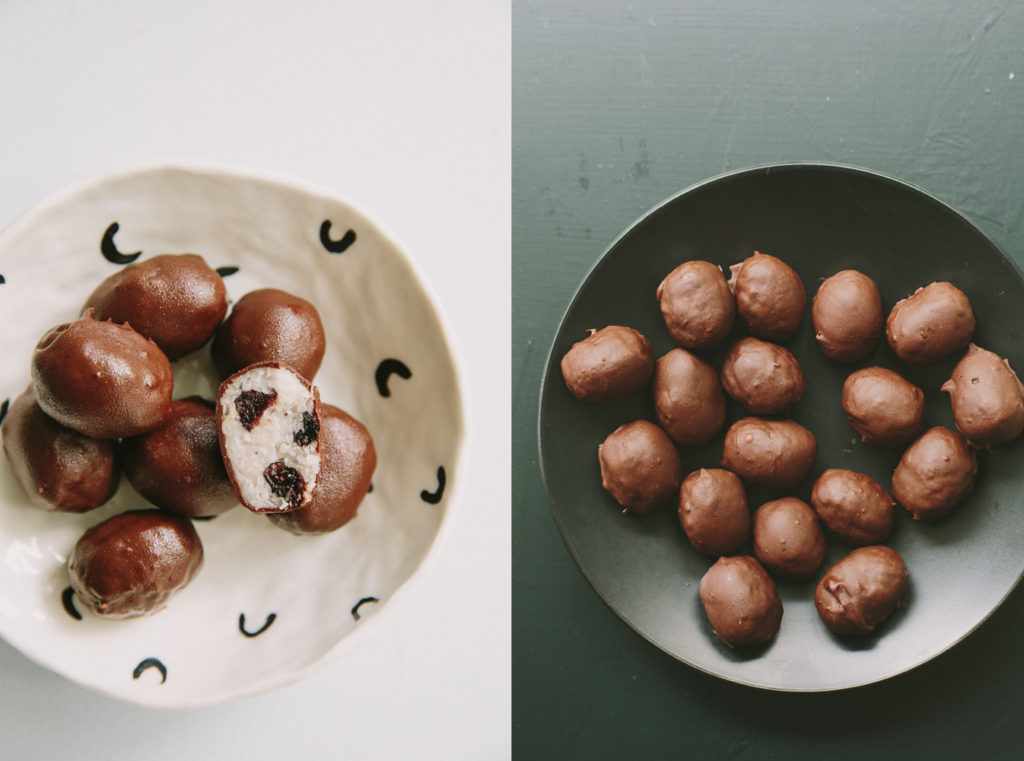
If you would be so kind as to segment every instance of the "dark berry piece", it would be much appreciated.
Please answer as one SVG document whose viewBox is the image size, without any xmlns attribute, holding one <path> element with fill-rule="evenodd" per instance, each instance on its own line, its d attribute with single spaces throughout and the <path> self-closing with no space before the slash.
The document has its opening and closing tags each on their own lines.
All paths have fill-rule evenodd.
<svg viewBox="0 0 1024 761">
<path fill-rule="evenodd" d="M 293 438 L 294 442 L 299 446 L 305 447 L 318 439 L 320 427 L 319 422 L 316 417 L 308 412 L 303 412 L 302 417 L 302 428 L 294 433 Z"/>
<path fill-rule="evenodd" d="M 267 466 L 263 475 L 275 495 L 284 499 L 294 508 L 301 506 L 305 485 L 305 481 L 296 469 L 286 465 L 279 460 Z"/>
<path fill-rule="evenodd" d="M 258 422 L 263 413 L 277 398 L 277 391 L 272 391 L 268 393 L 257 390 L 246 390 L 241 392 L 235 400 L 235 407 L 240 418 L 240 422 L 247 431 L 251 431 Z"/>
</svg>

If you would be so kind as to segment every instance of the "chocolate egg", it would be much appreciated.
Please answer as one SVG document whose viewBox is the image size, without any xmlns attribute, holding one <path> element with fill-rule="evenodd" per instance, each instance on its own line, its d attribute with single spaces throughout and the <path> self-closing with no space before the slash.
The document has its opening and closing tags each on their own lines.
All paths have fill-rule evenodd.
<svg viewBox="0 0 1024 761">
<path fill-rule="evenodd" d="M 621 426 L 607 436 L 598 449 L 602 485 L 625 510 L 647 515 L 664 506 L 677 494 L 682 476 L 680 458 L 674 444 L 660 427 L 646 420 L 638 420 Z"/>
<path fill-rule="evenodd" d="M 267 513 L 268 520 L 296 535 L 327 533 L 336 530 L 354 518 L 361 503 L 368 491 L 377 461 L 376 453 L 371 436 L 364 425 L 336 406 L 323 404 L 321 408 L 321 467 L 316 489 L 309 504 L 299 509 L 283 513 Z"/>
<path fill-rule="evenodd" d="M 699 349 L 712 347 L 722 342 L 730 332 L 734 321 L 736 308 L 735 300 L 723 273 L 718 266 L 706 261 L 693 260 L 681 264 L 668 274 L 658 287 L 656 294 L 665 323 L 674 342 L 687 349 Z"/>
<path fill-rule="evenodd" d="M 778 631 L 783 613 L 782 603 L 773 580 L 755 558 L 747 556 L 722 557 L 711 566 L 701 580 L 699 589 L 701 600 L 714 633 L 729 647 L 759 645 L 770 641 Z"/>
<path fill-rule="evenodd" d="M 682 528 L 693 547 L 701 553 L 715 557 L 735 552 L 750 538 L 751 518 L 743 484 L 734 473 L 721 469 L 701 469 L 690 474 L 683 480 L 680 490 L 678 514 Z"/>
<path fill-rule="evenodd" d="M 234 306 L 229 316 L 216 331 L 211 347 L 211 355 L 219 376 L 224 378 L 252 364 L 268 362 L 277 362 L 289 365 L 308 380 L 312 380 L 320 366 L 326 347 L 324 330 L 317 310 L 309 301 L 281 290 L 268 288 L 246 293 Z"/>
<path fill-rule="evenodd" d="M 93 308 L 93 319 L 127 323 L 142 335 L 153 340 L 170 359 L 176 359 L 199 348 L 209 340 L 227 311 L 226 289 L 221 276 L 207 264 L 202 257 L 194 254 L 166 254 L 127 264 L 101 282 L 86 301 L 83 310 Z"/>
<path fill-rule="evenodd" d="M 897 303 L 890 312 L 886 324 L 887 339 L 894 352 L 902 359 L 910 364 L 919 365 L 931 363 L 950 357 L 968 346 L 975 330 L 975 318 L 970 302 L 964 293 L 949 282 L 935 282 L 916 290 L 913 294 Z"/>
<path fill-rule="evenodd" d="M 864 358 L 873 351 L 883 333 L 884 319 L 881 297 L 877 286 L 871 278 L 856 270 L 843 270 L 823 281 L 812 302 L 812 320 L 816 339 L 823 353 L 831 359 L 841 362 L 851 362 Z"/>
<path fill-rule="evenodd" d="M 1016 438 L 1024 429 L 1024 386 L 1007 361 L 994 353 L 972 344 L 968 351 L 955 367 L 950 378 L 940 389 L 949 393 L 954 419 L 958 429 L 974 447 L 988 449 Z"/>
<path fill-rule="evenodd" d="M 945 427 L 937 426 L 928 430 L 906 449 L 892 476 L 892 494 L 896 501 L 909 511 L 915 519 L 934 520 L 946 514 L 972 490 L 977 472 L 977 456 L 962 435 Z"/>
<path fill-rule="evenodd" d="M 596 402 L 613 401 L 625 398 L 642 389 L 651 378 L 654 368 L 654 361 L 650 343 L 643 334 L 632 328 L 613 325 L 593 332 L 584 340 L 574 344 L 561 360 L 561 368 L 564 380 L 571 393 L 584 402 Z"/>
<path fill-rule="evenodd" d="M 140 495 L 156 506 L 172 512 L 195 517 L 217 515 L 237 505 L 238 501 L 226 471 L 220 449 L 213 403 L 196 396 L 172 402 L 170 414 L 159 427 L 143 435 L 124 439 L 121 443 L 120 452 L 122 467 L 127 478 Z"/>
<path fill-rule="evenodd" d="M 653 390 L 656 414 L 659 423 L 673 440 L 681 444 L 692 445 L 706 444 L 720 432 L 725 420 L 725 399 L 720 385 L 717 371 L 710 365 L 684 349 L 678 348 L 672 350 L 657 360 L 655 367 Z"/>
<path fill-rule="evenodd" d="M 732 266 L 729 284 L 735 296 L 738 314 L 746 321 L 752 335 L 768 340 L 775 341 L 786 340 L 794 335 L 803 319 L 806 307 L 806 290 L 798 274 L 788 265 L 776 257 L 755 251 L 753 255 L 742 262 Z"/>
<path fill-rule="evenodd" d="M 83 606 L 100 615 L 112 619 L 134 618 L 162 609 L 170 596 L 184 588 L 196 575 L 203 563 L 203 548 L 190 518 L 157 510 L 137 510 L 118 514 L 88 529 L 77 542 L 68 560 L 68 569 L 72 588 Z"/>
<path fill-rule="evenodd" d="M 811 503 L 821 520 L 829 530 L 851 543 L 858 545 L 877 544 L 887 540 L 893 524 L 895 500 L 877 481 L 865 474 L 845 469 L 828 469 L 821 474 L 814 484 L 811 495 Z"/>
<path fill-rule="evenodd" d="M 40 409 L 31 387 L 12 401 L 2 426 L 3 448 L 16 479 L 32 502 L 49 511 L 82 513 L 100 506 L 113 496 L 119 484 L 119 472 L 116 459 L 114 442 L 88 437 L 56 422 Z"/>
<path fill-rule="evenodd" d="M 817 442 L 813 433 L 795 421 L 789 420 L 768 420 L 752 417 L 737 420 L 726 432 L 723 455 L 723 466 L 735 473 L 746 483 L 767 486 L 778 489 L 789 489 L 801 481 L 810 472 L 817 455 Z"/>
<path fill-rule="evenodd" d="M 923 429 L 925 413 L 925 398 L 922 390 L 894 371 L 880 367 L 868 367 L 851 373 L 844 383 L 841 399 L 841 404 L 851 428 L 860 435 L 865 443 L 884 445 L 906 444 Z"/>
<path fill-rule="evenodd" d="M 110 439 L 137 435 L 155 428 L 164 420 L 170 409 L 173 391 L 173 376 L 169 360 L 157 345 L 128 326 L 93 320 L 89 314 L 77 321 L 60 325 L 47 332 L 38 343 L 32 355 L 31 372 L 36 398 L 42 410 L 62 424 L 88 436 L 99 439 Z"/>
<path fill-rule="evenodd" d="M 823 531 L 819 519 L 810 505 L 794 497 L 785 497 L 762 504 L 754 513 L 753 524 L 754 554 L 767 570 L 787 578 L 804 578 L 814 573 L 824 560 L 826 545 Z"/>
<path fill-rule="evenodd" d="M 895 550 L 883 545 L 874 545 L 855 549 L 829 569 L 815 588 L 814 601 L 820 617 L 827 628 L 837 634 L 864 634 L 872 631 L 898 607 L 904 607 L 903 601 L 909 586 L 908 570 L 903 560 Z"/>
<path fill-rule="evenodd" d="M 806 383 L 800 363 L 786 348 L 755 338 L 745 338 L 734 344 L 725 357 L 721 370 L 721 382 L 724 389 L 734 400 L 756 415 L 773 415 L 785 412 L 802 398 L 806 390 Z"/>
</svg>

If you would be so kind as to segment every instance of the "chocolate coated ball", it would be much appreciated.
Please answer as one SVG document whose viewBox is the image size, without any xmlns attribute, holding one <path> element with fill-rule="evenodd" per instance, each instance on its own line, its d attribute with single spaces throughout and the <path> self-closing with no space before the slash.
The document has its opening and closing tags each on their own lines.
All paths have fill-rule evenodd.
<svg viewBox="0 0 1024 761">
<path fill-rule="evenodd" d="M 989 448 L 1016 439 L 1024 429 L 1024 387 L 1008 361 L 991 352 L 972 344 L 968 351 L 955 367 L 950 378 L 940 389 L 949 393 L 954 419 L 959 430 L 975 448 Z"/>
<path fill-rule="evenodd" d="M 715 557 L 736 552 L 749 539 L 751 530 L 751 518 L 743 484 L 734 473 L 721 469 L 701 469 L 691 473 L 684 479 L 680 489 L 678 513 L 682 528 L 693 547 L 701 553 Z"/>
<path fill-rule="evenodd" d="M 680 458 L 674 444 L 660 427 L 646 420 L 637 420 L 619 427 L 608 436 L 597 449 L 603 486 L 625 510 L 647 515 L 664 506 L 677 494 L 682 476 Z"/>
<path fill-rule="evenodd" d="M 977 456 L 962 435 L 945 427 L 937 426 L 926 431 L 905 451 L 892 476 L 892 493 L 897 502 L 909 511 L 915 519 L 934 520 L 946 514 L 972 490 L 977 472 Z"/>
<path fill-rule="evenodd" d="M 884 321 L 881 297 L 876 284 L 871 278 L 856 270 L 843 270 L 828 278 L 820 285 L 812 303 L 812 319 L 816 339 L 823 353 L 831 359 L 841 362 L 851 362 L 864 358 L 873 351 L 883 333 Z"/>
<path fill-rule="evenodd" d="M 949 282 L 934 282 L 918 289 L 913 294 L 897 303 L 890 312 L 886 324 L 887 339 L 894 352 L 903 360 L 913 365 L 923 365 L 947 358 L 966 348 L 970 342 L 975 328 L 975 318 L 968 296 Z"/>
<path fill-rule="evenodd" d="M 806 290 L 798 274 L 788 265 L 776 257 L 755 251 L 753 255 L 742 262 L 731 267 L 731 278 L 729 282 L 735 296 L 739 314 L 747 323 L 752 335 L 768 340 L 781 341 L 793 336 L 802 321 L 806 307 Z"/>
<path fill-rule="evenodd" d="M 801 481 L 810 471 L 817 455 L 817 442 L 813 433 L 795 421 L 789 420 L 769 420 L 752 417 L 737 420 L 726 432 L 723 455 L 723 466 L 735 473 L 746 483 L 767 486 L 778 489 L 789 489 Z"/>
<path fill-rule="evenodd" d="M 582 341 L 575 343 L 561 360 L 561 368 L 564 380 L 571 393 L 584 402 L 596 402 L 613 401 L 625 398 L 642 389 L 651 378 L 654 368 L 654 361 L 650 343 L 642 333 L 629 327 L 612 325 L 594 332 Z"/>
<path fill-rule="evenodd" d="M 909 586 L 908 570 L 903 560 L 895 550 L 883 545 L 874 545 L 855 549 L 829 569 L 817 585 L 814 595 L 815 605 L 822 620 L 828 629 L 837 634 L 864 634 L 872 631 L 898 607 L 904 607 L 903 601 Z"/>
<path fill-rule="evenodd" d="M 867 367 L 850 374 L 844 383 L 841 399 L 841 406 L 846 414 L 848 423 L 862 438 L 865 443 L 884 445 L 904 444 L 912 440 L 923 428 L 925 413 L 925 398 L 922 390 L 894 371 L 880 367 Z"/>
<path fill-rule="evenodd" d="M 785 497 L 762 504 L 755 512 L 753 518 L 754 553 L 757 558 L 767 570 L 787 578 L 804 578 L 814 573 L 824 560 L 826 546 L 823 532 L 819 519 L 810 505 L 794 497 Z"/>
<path fill-rule="evenodd" d="M 730 647 L 759 645 L 770 641 L 779 628 L 783 612 L 783 607 L 774 582 L 755 558 L 747 556 L 721 557 L 706 573 L 700 583 L 700 597 L 715 635 Z"/>
<path fill-rule="evenodd" d="M 732 345 L 724 360 L 721 371 L 721 382 L 724 389 L 734 400 L 756 415 L 773 415 L 785 412 L 802 398 L 806 390 L 806 384 L 802 368 L 793 354 L 781 346 L 755 338 L 745 338 Z"/>
<path fill-rule="evenodd" d="M 692 260 L 677 266 L 659 285 L 656 294 L 666 325 L 673 340 L 678 345 L 688 349 L 699 349 L 712 347 L 722 342 L 731 331 L 736 311 L 735 300 L 723 273 L 718 266 L 706 261 Z"/>
<path fill-rule="evenodd" d="M 710 365 L 684 349 L 678 348 L 672 350 L 656 361 L 653 388 L 656 414 L 659 423 L 673 440 L 681 444 L 694 445 L 706 444 L 719 433 L 724 423 L 726 407 L 717 371 Z"/>
<path fill-rule="evenodd" d="M 816 481 L 812 490 L 811 503 L 823 523 L 834 533 L 851 543 L 858 545 L 879 544 L 887 539 L 893 524 L 895 503 L 892 496 L 875 480 L 865 474 L 845 469 L 828 469 L 823 472 Z"/>
</svg>

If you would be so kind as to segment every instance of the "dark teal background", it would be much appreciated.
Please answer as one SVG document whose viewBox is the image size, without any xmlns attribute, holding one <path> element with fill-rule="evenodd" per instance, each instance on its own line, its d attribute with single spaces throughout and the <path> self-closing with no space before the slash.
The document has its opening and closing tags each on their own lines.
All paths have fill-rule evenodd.
<svg viewBox="0 0 1024 761">
<path fill-rule="evenodd" d="M 667 196 L 706 177 L 743 166 L 789 160 L 838 161 L 872 168 L 918 184 L 968 214 L 1019 265 L 1024 259 L 1024 2 L 958 2 L 841 3 L 823 2 L 514 2 L 512 11 L 513 429 L 513 753 L 518 759 L 1021 758 L 1024 751 L 1024 652 L 1024 594 L 1019 588 L 974 635 L 937 660 L 889 682 L 845 692 L 807 695 L 764 692 L 725 683 L 678 663 L 641 639 L 604 606 L 572 562 L 553 523 L 540 477 L 536 438 L 537 404 L 542 366 L 559 320 L 579 281 L 610 242 L 637 217 Z"/>
</svg>

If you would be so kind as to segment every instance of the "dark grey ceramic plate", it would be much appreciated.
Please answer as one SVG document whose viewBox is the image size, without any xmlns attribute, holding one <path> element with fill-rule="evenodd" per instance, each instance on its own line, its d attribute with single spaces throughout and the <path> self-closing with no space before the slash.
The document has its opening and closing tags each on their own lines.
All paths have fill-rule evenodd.
<svg viewBox="0 0 1024 761">
<path fill-rule="evenodd" d="M 712 635 L 699 599 L 698 583 L 712 561 L 691 549 L 673 512 L 646 517 L 624 515 L 601 487 L 596 452 L 599 442 L 618 425 L 639 418 L 655 420 L 649 390 L 622 402 L 584 406 L 565 389 L 559 366 L 560 357 L 590 329 L 616 323 L 635 327 L 650 337 L 656 357 L 673 348 L 655 298 L 656 287 L 666 274 L 685 259 L 707 259 L 725 268 L 758 250 L 781 257 L 800 273 L 811 299 L 821 280 L 844 268 L 857 268 L 877 280 L 886 310 L 916 288 L 935 280 L 950 280 L 967 293 L 977 313 L 976 342 L 1024 368 L 1020 331 L 1024 323 L 1024 283 L 1019 272 L 984 234 L 959 212 L 922 190 L 892 178 L 858 168 L 823 164 L 790 164 L 747 169 L 710 179 L 671 197 L 639 219 L 609 247 L 583 281 L 563 317 L 549 354 L 541 394 L 539 436 L 542 468 L 552 511 L 571 555 L 600 597 L 636 632 L 680 661 L 733 682 L 777 690 L 820 691 L 847 688 L 889 678 L 935 657 L 968 635 L 1005 599 L 1024 571 L 1024 500 L 1020 442 L 980 456 L 977 488 L 952 514 L 932 525 L 912 521 L 900 507 L 889 543 L 905 558 L 912 579 L 907 604 L 867 639 L 838 638 L 820 623 L 811 596 L 823 570 L 850 550 L 831 535 L 826 563 L 812 581 L 778 583 L 785 609 L 780 631 L 771 644 L 757 649 L 728 649 Z M 842 381 L 855 368 L 878 364 L 895 369 L 926 391 L 927 425 L 953 425 L 947 396 L 938 392 L 956 360 L 920 369 L 904 365 L 883 342 L 864 362 L 841 366 L 824 358 L 814 342 L 809 310 L 798 335 L 786 344 L 802 363 L 810 389 L 791 415 L 818 435 L 820 453 L 810 478 L 789 493 L 807 500 L 813 480 L 825 468 L 844 467 L 867 473 L 888 487 L 901 451 L 860 444 L 847 424 L 839 404 Z M 721 462 L 722 435 L 704 448 L 681 450 L 685 472 Z M 779 493 L 749 490 L 752 509 Z M 726 346 L 704 355 L 719 367 Z M 730 405 L 728 423 L 743 415 L 737 406 Z M 745 326 L 738 325 L 731 340 L 745 335 Z"/>
</svg>

